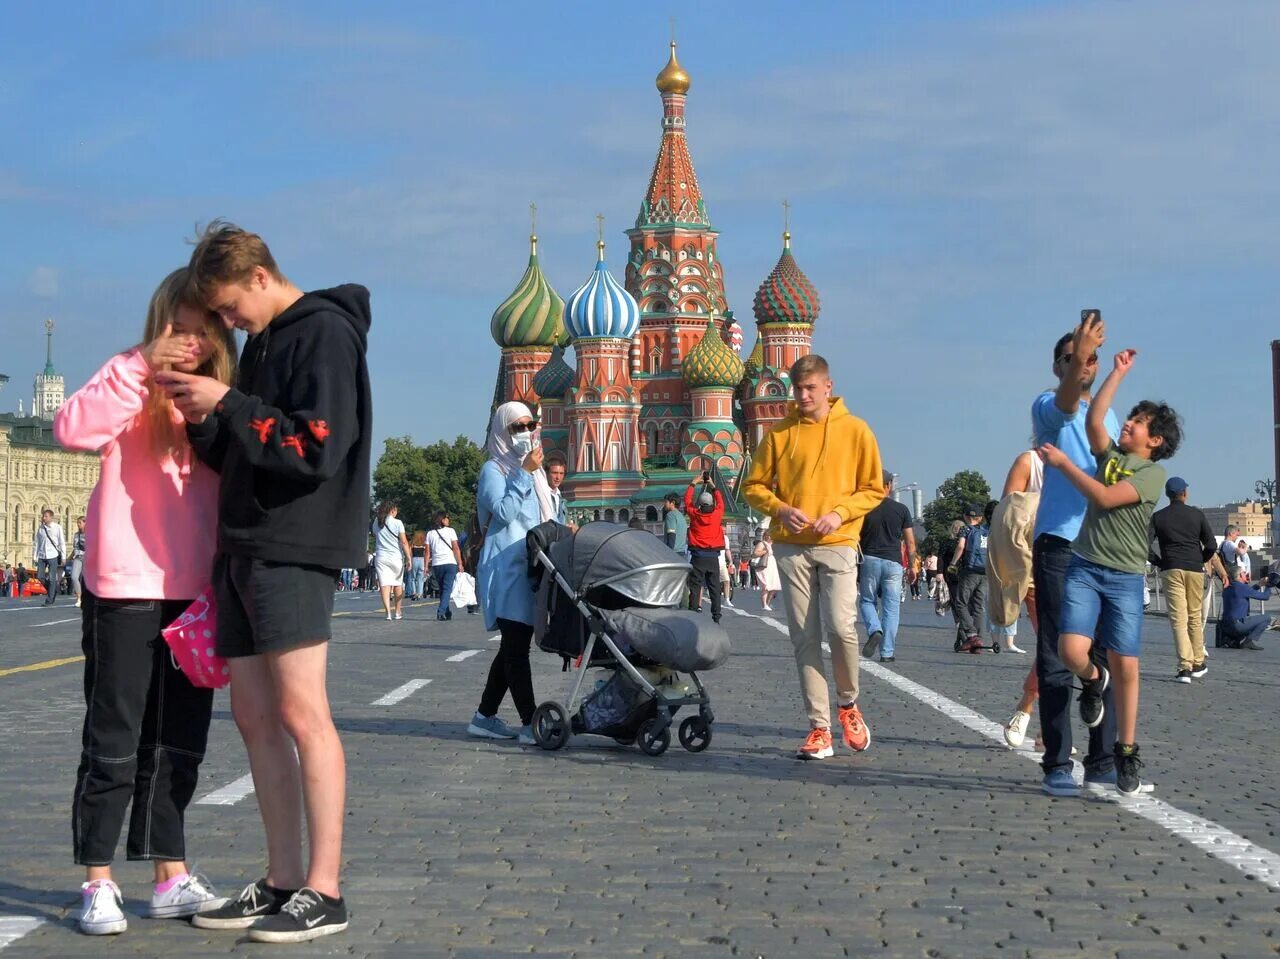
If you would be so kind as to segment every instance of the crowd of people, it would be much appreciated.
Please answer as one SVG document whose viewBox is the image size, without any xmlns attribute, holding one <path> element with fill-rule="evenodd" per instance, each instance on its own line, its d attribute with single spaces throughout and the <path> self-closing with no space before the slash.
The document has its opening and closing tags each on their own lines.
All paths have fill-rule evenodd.
<svg viewBox="0 0 1280 959">
<path fill-rule="evenodd" d="M 150 300 L 141 343 L 109 360 L 58 412 L 53 431 L 63 446 L 101 452 L 101 477 L 71 543 L 46 512 L 28 576 L 54 577 L 69 557 L 82 609 L 86 707 L 72 805 L 74 861 L 85 869 L 79 927 L 90 935 L 121 934 L 129 925 L 111 868 L 129 810 L 126 857 L 154 863 L 149 916 L 186 917 L 205 930 L 244 930 L 256 942 L 296 942 L 344 931 L 348 915 L 340 880 L 346 778 L 343 748 L 328 706 L 326 671 L 335 588 L 355 586 L 361 562 L 377 584 L 387 621 L 402 620 L 405 601 L 438 584 L 437 620 L 451 620 L 460 576 L 474 576 L 475 605 L 500 640 L 466 731 L 472 736 L 531 744 L 535 700 L 530 659 L 536 607 L 525 548 L 529 531 L 552 521 L 568 526 L 561 488 L 567 467 L 542 449 L 535 412 L 521 402 L 502 403 L 492 413 L 477 487 L 476 523 L 465 545 L 445 510 L 410 537 L 394 502 L 382 502 L 369 526 L 371 396 L 365 353 L 371 318 L 367 290 L 351 285 L 305 293 L 288 280 L 259 236 L 218 221 L 202 234 L 187 265 L 168 274 Z M 764 611 L 781 599 L 808 728 L 796 757 L 817 762 L 835 755 L 834 727 L 847 749 L 861 753 L 872 743 L 859 678 L 861 656 L 895 662 L 902 601 L 927 594 L 957 618 L 956 651 L 981 652 L 989 640 L 1015 652 L 1018 618 L 1025 607 L 1036 637 L 1034 659 L 1005 739 L 1021 746 L 1038 700 L 1044 792 L 1058 797 L 1080 794 L 1071 774 L 1073 689 L 1087 734 L 1085 784 L 1142 792 L 1138 705 L 1144 569 L 1156 561 L 1169 604 L 1181 683 L 1206 676 L 1203 593 L 1208 570 L 1225 584 L 1220 643 L 1252 649 L 1277 620 L 1249 616 L 1249 599 L 1271 595 L 1250 585 L 1248 553 L 1231 535 L 1219 550 L 1202 513 L 1187 505 L 1187 484 L 1162 468 L 1182 441 L 1178 416 L 1164 403 L 1140 400 L 1120 423 L 1112 408 L 1137 351 L 1120 350 L 1096 395 L 1092 392 L 1107 331 L 1099 314 L 1090 312 L 1052 347 L 1056 384 L 1030 405 L 1035 445 L 1015 458 L 999 500 L 966 506 L 947 543 L 921 557 L 907 509 L 895 500 L 874 433 L 834 392 L 831 371 L 821 355 L 802 356 L 789 371 L 794 403 L 758 445 L 740 495 L 769 525 L 735 549 L 726 533 L 724 494 L 709 470 L 664 501 L 661 538 L 691 565 L 686 607 L 719 621 L 736 585 L 759 590 Z M 228 664 L 232 715 L 247 752 L 265 835 L 266 872 L 228 899 L 188 866 L 185 820 L 207 744 L 214 690 L 185 675 L 161 638 L 170 624 L 200 603 L 216 612 L 216 651 Z M 824 650 L 829 650 L 835 690 L 834 718 Z M 249 334 L 237 361 L 232 329 Z M 516 721 L 498 715 L 509 696 Z"/>
</svg>

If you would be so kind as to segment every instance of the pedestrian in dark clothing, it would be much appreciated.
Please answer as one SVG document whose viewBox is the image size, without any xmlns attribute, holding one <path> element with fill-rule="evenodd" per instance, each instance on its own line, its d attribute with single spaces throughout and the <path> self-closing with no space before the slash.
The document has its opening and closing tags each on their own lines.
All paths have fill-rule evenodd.
<svg viewBox="0 0 1280 959">
<path fill-rule="evenodd" d="M 1249 600 L 1265 601 L 1271 599 L 1271 587 L 1260 590 L 1250 585 L 1247 571 L 1238 570 L 1235 579 L 1223 592 L 1222 603 L 1221 629 L 1230 647 L 1257 650 L 1264 648 L 1258 641 L 1264 631 L 1280 629 L 1280 618 L 1274 618 L 1261 614 L 1249 615 Z"/>
<path fill-rule="evenodd" d="M 721 567 L 720 554 L 725 547 L 724 534 L 722 525 L 725 508 L 723 496 L 712 484 L 709 471 L 703 471 L 700 490 L 698 484 L 690 483 L 684 498 L 684 511 L 688 520 L 688 544 L 693 571 L 690 581 L 689 607 L 695 611 L 701 610 L 701 595 L 704 587 L 709 595 L 713 621 L 719 622 L 721 618 Z"/>
</svg>

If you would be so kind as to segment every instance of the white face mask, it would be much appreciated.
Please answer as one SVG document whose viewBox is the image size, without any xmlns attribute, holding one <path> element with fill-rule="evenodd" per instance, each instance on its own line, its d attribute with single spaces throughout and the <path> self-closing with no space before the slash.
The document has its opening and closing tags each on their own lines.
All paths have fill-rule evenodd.
<svg viewBox="0 0 1280 959">
<path fill-rule="evenodd" d="M 538 446 L 538 438 L 534 432 L 523 431 L 512 436 L 511 441 L 511 445 L 514 451 L 522 456 L 527 455 Z"/>
</svg>

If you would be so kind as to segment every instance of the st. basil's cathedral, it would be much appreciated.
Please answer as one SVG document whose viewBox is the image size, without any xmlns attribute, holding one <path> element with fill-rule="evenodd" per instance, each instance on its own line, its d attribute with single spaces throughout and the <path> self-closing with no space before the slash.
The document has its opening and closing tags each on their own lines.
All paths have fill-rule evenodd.
<svg viewBox="0 0 1280 959">
<path fill-rule="evenodd" d="M 685 110 L 691 78 L 678 62 L 673 40 L 669 60 L 655 80 L 663 102 L 662 137 L 649 184 L 629 240 L 623 284 L 608 271 L 603 235 L 597 244 L 597 262 L 587 281 L 564 301 L 548 283 L 539 266 L 536 235 L 531 236 L 529 264 L 517 287 L 492 315 L 491 332 L 502 352 L 494 403 L 518 399 L 537 411 L 546 452 L 558 451 L 569 464 L 564 488 L 570 520 L 657 521 L 664 494 L 683 491 L 703 470 L 711 468 L 733 514 L 740 514 L 736 492 L 749 465 L 751 452 L 771 426 L 785 416 L 790 395 L 789 367 L 809 351 L 819 308 L 818 293 L 792 257 L 789 233 L 784 233 L 782 256 L 756 292 L 753 305 L 758 336 L 745 364 L 739 355 L 744 335 L 726 301 L 722 266 L 716 247 L 718 232 L 712 227 L 687 144 Z M 577 368 L 568 365 L 564 350 L 572 344 Z"/>
</svg>

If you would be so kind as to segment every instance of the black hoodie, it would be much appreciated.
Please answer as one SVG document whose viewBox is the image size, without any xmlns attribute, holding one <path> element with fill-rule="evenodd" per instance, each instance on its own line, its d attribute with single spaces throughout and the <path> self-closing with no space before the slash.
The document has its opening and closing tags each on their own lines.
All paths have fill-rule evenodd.
<svg viewBox="0 0 1280 959">
<path fill-rule="evenodd" d="M 366 361 L 367 336 L 371 321 L 368 289 L 351 284 L 305 294 L 257 335 L 249 337 L 242 352 L 237 381 L 204 424 L 187 426 L 197 456 L 220 474 L 218 548 L 223 553 L 285 563 L 329 568 L 364 567 L 369 513 L 371 430 L 371 393 Z"/>
</svg>

